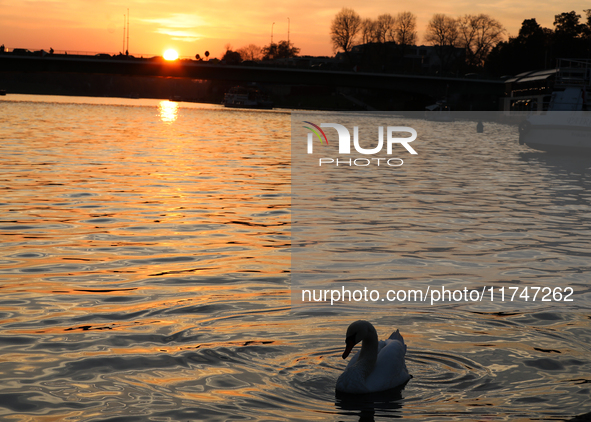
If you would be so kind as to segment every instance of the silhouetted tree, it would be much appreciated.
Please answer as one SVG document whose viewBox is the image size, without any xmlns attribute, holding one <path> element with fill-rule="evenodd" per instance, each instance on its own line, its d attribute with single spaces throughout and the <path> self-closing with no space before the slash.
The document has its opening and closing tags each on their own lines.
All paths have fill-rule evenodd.
<svg viewBox="0 0 591 422">
<path fill-rule="evenodd" d="M 284 41 L 280 41 L 278 45 L 277 52 L 278 58 L 290 58 L 295 57 L 299 54 L 300 50 L 301 49 L 296 47 L 290 42 Z"/>
<path fill-rule="evenodd" d="M 239 64 L 242 60 L 240 53 L 236 52 L 237 51 L 232 51 L 231 47 L 228 43 L 226 46 L 226 51 L 221 60 L 228 64 Z"/>
<path fill-rule="evenodd" d="M 293 44 L 283 40 L 276 44 L 276 43 L 271 44 L 262 48 L 263 60 L 282 58 L 289 58 L 296 57 L 300 50 L 298 47 L 293 46 Z"/>
<path fill-rule="evenodd" d="M 519 31 L 518 37 L 522 39 L 532 39 L 538 37 L 544 37 L 544 32 L 541 26 L 537 23 L 536 19 L 527 19 L 522 22 L 522 26 Z"/>
<path fill-rule="evenodd" d="M 539 69 L 543 69 L 549 66 L 551 61 L 549 56 L 550 48 L 550 43 L 554 32 L 550 29 L 541 27 L 535 19 L 527 19 L 522 22 L 521 28 L 517 37 L 509 37 L 509 41 L 503 41 L 497 44 L 491 51 L 487 57 L 485 65 L 487 71 L 498 76 L 507 75 L 515 75 L 527 71 Z"/>
<path fill-rule="evenodd" d="M 553 31 L 548 28 L 542 28 L 535 19 L 526 19 L 523 22 L 516 41 L 518 45 L 519 60 L 522 62 L 521 68 L 524 72 L 529 69 L 544 69 L 549 65 L 548 58 L 548 54 L 550 50 L 550 41 L 553 35 Z"/>
<path fill-rule="evenodd" d="M 401 12 L 396 16 L 394 34 L 395 32 L 395 41 L 399 44 L 403 46 L 416 44 L 417 40 L 416 21 L 416 17 L 413 13 L 409 12 Z"/>
<path fill-rule="evenodd" d="M 577 38 L 583 35 L 585 27 L 585 25 L 580 23 L 581 15 L 576 14 L 575 10 L 567 13 L 562 13 L 559 15 L 555 15 L 555 19 L 554 23 L 555 27 L 555 33 L 558 35 L 562 35 L 573 38 Z"/>
<path fill-rule="evenodd" d="M 482 67 L 489 53 L 503 38 L 505 31 L 501 23 L 485 14 L 473 15 L 467 14 L 457 20 L 459 46 L 465 48 L 466 52 L 466 61 L 468 65 Z"/>
<path fill-rule="evenodd" d="M 382 14 L 376 19 L 374 27 L 375 31 L 376 42 L 380 43 L 393 42 L 395 41 L 395 30 L 396 20 L 392 15 L 388 14 Z"/>
<path fill-rule="evenodd" d="M 331 39 L 334 51 L 342 49 L 349 59 L 350 59 L 349 53 L 357 35 L 361 29 L 361 18 L 353 9 L 343 8 L 334 18 L 331 24 Z"/>
<path fill-rule="evenodd" d="M 591 52 L 590 45 L 590 40 L 588 34 L 588 26 L 580 23 L 581 16 L 572 11 L 567 13 L 556 14 L 554 23 L 555 27 L 552 45 L 554 52 L 564 58 L 581 58 L 588 57 Z"/>
<path fill-rule="evenodd" d="M 458 37 L 458 26 L 456 20 L 443 14 L 435 14 L 429 22 L 427 26 L 425 38 L 427 42 L 434 45 L 449 46 L 456 46 Z"/>
<path fill-rule="evenodd" d="M 491 52 L 487 61 L 487 69 L 496 74 L 517 74 L 526 71 L 552 67 L 556 65 L 557 59 L 564 58 L 591 58 L 591 14 L 586 10 L 587 23 L 581 23 L 581 16 L 573 11 L 556 15 L 554 23 L 555 29 L 542 28 L 534 19 L 525 19 L 517 37 L 512 37 L 506 42 L 501 42 Z"/>
<path fill-rule="evenodd" d="M 263 56 L 262 48 L 254 44 L 250 44 L 237 50 L 240 54 L 243 60 L 250 60 L 254 61 L 257 60 L 261 60 Z"/>
<path fill-rule="evenodd" d="M 376 22 L 369 18 L 367 18 L 362 21 L 361 28 L 362 40 L 362 44 L 374 43 L 378 42 L 377 35 L 377 31 Z"/>
<path fill-rule="evenodd" d="M 458 45 L 458 39 L 459 35 L 458 28 L 458 24 L 456 20 L 443 14 L 435 14 L 428 23 L 425 37 L 425 41 L 435 47 L 435 50 L 440 60 L 442 71 L 448 70 L 456 54 L 455 49 Z"/>
<path fill-rule="evenodd" d="M 407 46 L 416 44 L 417 40 L 416 21 L 416 16 L 410 12 L 401 12 L 396 16 L 394 30 L 394 40 L 399 46 L 399 51 L 400 57 L 404 57 Z"/>
</svg>

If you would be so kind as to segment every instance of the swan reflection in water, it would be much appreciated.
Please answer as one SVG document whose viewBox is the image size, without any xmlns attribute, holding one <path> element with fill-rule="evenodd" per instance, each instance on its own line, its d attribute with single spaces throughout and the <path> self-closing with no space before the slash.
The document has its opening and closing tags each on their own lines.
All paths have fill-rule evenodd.
<svg viewBox="0 0 591 422">
<path fill-rule="evenodd" d="M 336 390 L 335 407 L 341 411 L 345 411 L 348 414 L 357 414 L 360 421 L 368 422 L 373 420 L 377 411 L 382 418 L 385 414 L 389 414 L 393 417 L 401 417 L 401 410 L 403 406 L 402 399 L 402 391 L 406 385 L 406 384 L 388 390 L 374 393 L 359 394 L 343 393 Z"/>
</svg>

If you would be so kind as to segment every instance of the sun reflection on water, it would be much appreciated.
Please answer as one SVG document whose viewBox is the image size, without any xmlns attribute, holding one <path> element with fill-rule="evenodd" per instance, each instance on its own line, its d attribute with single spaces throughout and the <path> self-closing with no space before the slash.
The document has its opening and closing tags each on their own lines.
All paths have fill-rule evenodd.
<svg viewBox="0 0 591 422">
<path fill-rule="evenodd" d="M 166 123 L 173 123 L 178 117 L 178 113 L 179 105 L 177 102 L 167 101 L 169 100 L 164 100 L 159 103 L 159 111 L 161 120 Z"/>
</svg>

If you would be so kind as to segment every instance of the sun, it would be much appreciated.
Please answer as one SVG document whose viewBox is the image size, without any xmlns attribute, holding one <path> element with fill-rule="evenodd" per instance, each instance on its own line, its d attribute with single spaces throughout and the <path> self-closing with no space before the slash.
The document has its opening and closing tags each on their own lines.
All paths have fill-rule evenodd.
<svg viewBox="0 0 591 422">
<path fill-rule="evenodd" d="M 169 49 L 165 51 L 163 56 L 165 60 L 172 61 L 178 59 L 178 52 L 173 49 Z"/>
</svg>

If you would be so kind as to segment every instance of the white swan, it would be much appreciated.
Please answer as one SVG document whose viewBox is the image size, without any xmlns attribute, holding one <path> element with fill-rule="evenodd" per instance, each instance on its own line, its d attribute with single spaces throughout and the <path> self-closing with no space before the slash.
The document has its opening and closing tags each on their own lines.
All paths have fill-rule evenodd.
<svg viewBox="0 0 591 422">
<path fill-rule="evenodd" d="M 377 392 L 387 390 L 401 385 L 407 382 L 411 377 L 408 372 L 405 363 L 406 346 L 403 339 L 398 330 L 391 335 L 387 340 L 378 342 L 377 332 L 371 323 L 361 320 L 352 323 L 347 329 L 346 338 L 346 348 L 342 356 L 344 360 L 358 342 L 362 342 L 361 350 L 352 358 L 345 370 L 339 377 L 336 384 L 336 391 L 356 394 Z"/>
</svg>

